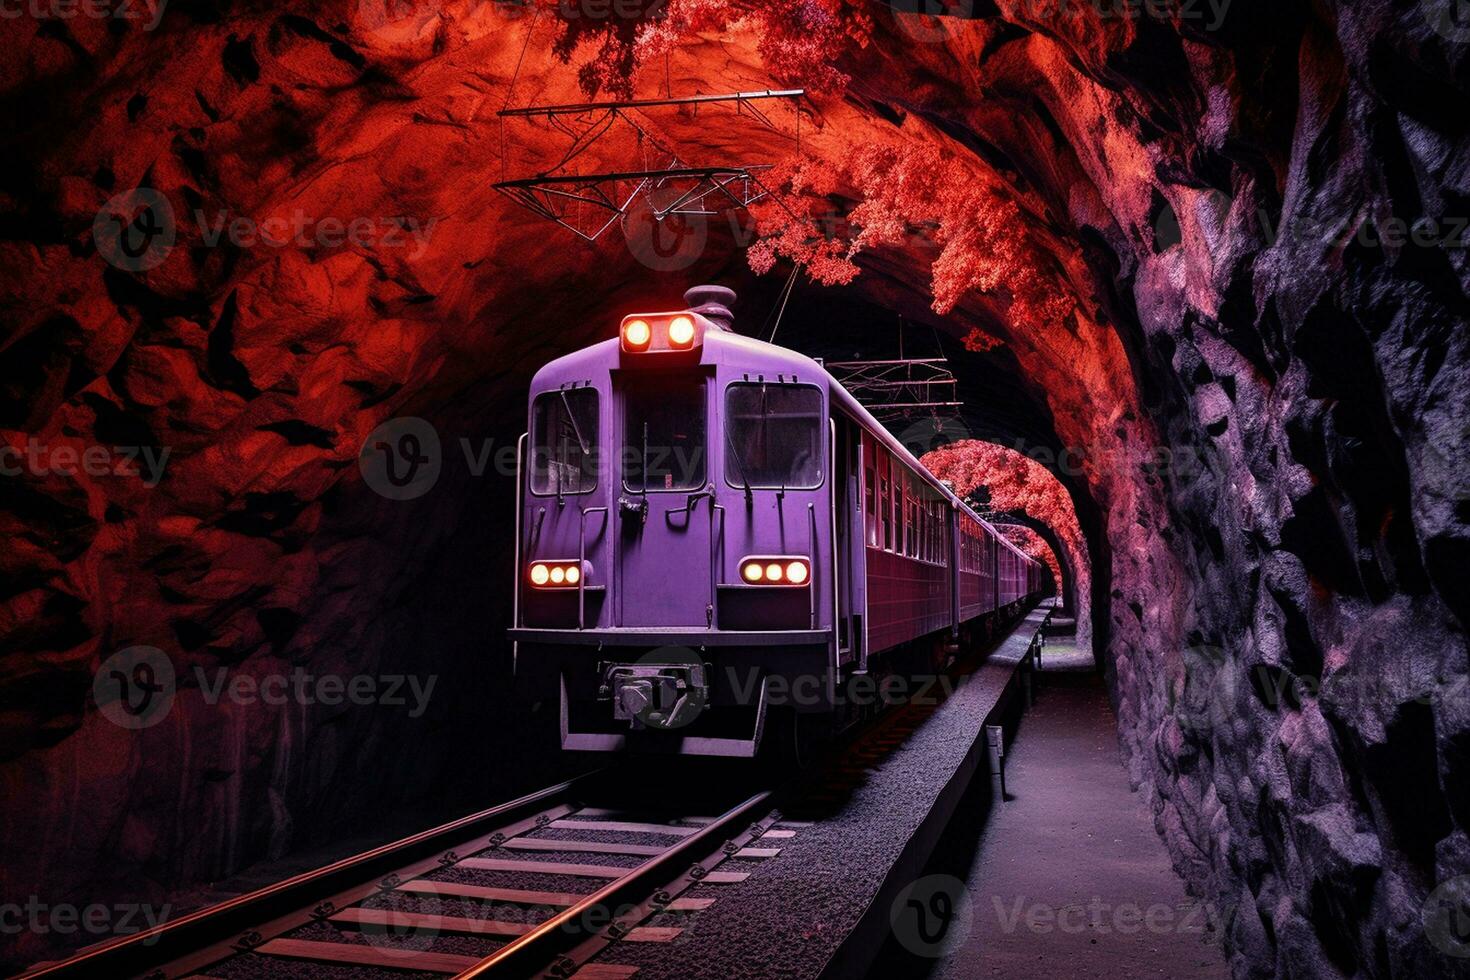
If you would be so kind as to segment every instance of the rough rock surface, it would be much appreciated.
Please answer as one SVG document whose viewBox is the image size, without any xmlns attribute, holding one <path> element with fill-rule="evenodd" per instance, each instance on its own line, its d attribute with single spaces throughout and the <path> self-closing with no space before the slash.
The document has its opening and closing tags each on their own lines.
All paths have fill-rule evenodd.
<svg viewBox="0 0 1470 980">
<path fill-rule="evenodd" d="M 583 20 L 561 62 L 554 17 L 478 0 L 409 6 L 336 0 L 273 11 L 258 3 L 169 4 L 158 26 L 86 16 L 13 18 L 0 58 L 7 174 L 0 185 L 0 429 L 8 446 L 168 448 L 162 479 L 83 473 L 57 456 L 1 479 L 2 891 L 54 902 L 159 897 L 460 778 L 484 793 L 537 770 L 538 714 L 508 692 L 509 653 L 494 639 L 508 614 L 509 481 L 479 454 L 515 440 L 525 380 L 543 359 L 607 334 L 609 311 L 673 298 L 694 280 L 729 281 L 762 310 L 777 284 L 747 274 L 733 235 L 716 226 L 691 262 L 662 274 L 646 248 L 579 244 L 499 197 L 501 105 L 579 100 L 577 42 L 627 31 Z M 862 3 L 861 32 L 820 34 L 848 82 L 825 79 L 804 117 L 806 153 L 836 157 L 855 141 L 935 147 L 977 186 L 1016 202 L 1029 240 L 1027 286 L 1070 296 L 1075 309 L 1057 322 L 1027 323 L 1005 282 L 966 291 L 944 318 L 931 313 L 932 247 L 870 247 L 847 295 L 987 348 L 974 362 L 1017 409 L 976 435 L 1025 439 L 1081 465 L 1058 465 L 1091 552 L 1093 634 L 1118 709 L 1121 745 L 1181 871 L 1199 894 L 1232 906 L 1231 962 L 1239 976 L 1435 975 L 1449 968 L 1424 937 L 1419 909 L 1435 884 L 1470 872 L 1470 708 L 1464 628 L 1470 609 L 1470 374 L 1463 219 L 1470 205 L 1466 34 L 1437 3 L 1228 4 L 1222 21 L 1196 3 L 1160 16 L 1008 1 L 968 6 L 975 19 L 921 18 Z M 423 717 L 351 707 L 208 704 L 194 669 L 260 677 L 299 665 L 318 673 L 438 675 L 438 692 Z M 786 83 L 799 63 L 746 28 L 700 34 L 694 22 L 640 91 L 735 91 Z M 181 679 L 172 711 L 152 728 L 119 730 L 92 703 L 93 674 L 112 653 L 138 643 L 162 649 Z M 363 482 L 355 457 L 375 426 L 402 415 L 432 421 L 445 451 L 437 485 L 417 501 L 387 500 Z M 177 217 L 178 244 L 156 267 L 122 268 L 101 256 L 93 221 L 108 198 L 144 185 L 162 192 Z M 697 154 L 779 160 L 790 144 L 733 116 L 701 111 L 662 120 L 662 135 Z M 286 237 L 299 214 L 313 233 L 280 247 L 219 230 L 240 215 Z M 368 218 L 371 234 L 316 236 L 323 219 Z M 765 4 L 762 22 L 844 4 Z M 58 937 L 29 934 L 11 960 L 42 955 Z M 816 191 L 842 209 L 862 195 L 836 185 Z M 411 218 L 428 240 L 380 233 Z M 829 308 L 810 293 L 787 316 Z"/>
</svg>

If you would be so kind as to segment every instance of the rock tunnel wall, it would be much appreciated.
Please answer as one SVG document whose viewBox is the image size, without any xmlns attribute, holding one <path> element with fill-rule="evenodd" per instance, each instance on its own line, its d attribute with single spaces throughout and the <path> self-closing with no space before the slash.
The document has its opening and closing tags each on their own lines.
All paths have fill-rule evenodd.
<svg viewBox="0 0 1470 980">
<path fill-rule="evenodd" d="M 168 448 L 163 474 L 64 472 L 56 457 L 1 482 L 7 543 L 3 558 L 4 891 L 142 897 L 210 879 L 465 776 L 463 758 L 491 760 L 468 777 L 483 791 L 536 766 L 504 733 L 534 746 L 545 716 L 510 693 L 508 654 L 486 639 L 505 626 L 509 483 L 493 456 L 520 432 L 524 384 L 540 361 L 607 334 L 606 311 L 674 297 L 691 281 L 726 281 L 759 296 L 734 236 L 715 229 L 690 262 L 668 273 L 637 248 L 578 246 L 490 190 L 502 160 L 495 111 L 511 101 L 563 102 L 652 64 L 672 92 L 750 89 L 800 78 L 814 86 L 804 152 L 785 190 L 814 207 L 867 208 L 850 285 L 862 295 L 1014 360 L 1076 468 L 1056 467 L 1075 500 L 1093 569 L 1092 623 L 1119 714 L 1121 747 L 1183 875 L 1222 910 L 1238 976 L 1430 975 L 1447 969 L 1421 934 L 1420 907 L 1435 883 L 1470 872 L 1470 720 L 1464 626 L 1470 606 L 1466 257 L 1455 217 L 1470 210 L 1464 39 L 1428 6 L 1240 3 L 1109 17 L 1092 6 L 976 5 L 974 18 L 927 18 L 829 1 L 766 4 L 743 26 L 705 3 L 675 4 L 668 52 L 624 23 L 564 25 L 506 4 L 177 5 L 155 27 L 81 17 L 16 20 L 26 39 L 0 52 L 10 173 L 4 179 L 0 425 L 10 446 Z M 438 676 L 426 717 L 325 705 L 239 709 L 207 702 L 198 670 L 258 677 L 300 666 L 321 672 Z M 438 484 L 420 500 L 390 500 L 364 483 L 355 458 L 374 427 L 405 415 L 428 419 L 447 448 Z M 124 735 L 89 700 L 99 664 L 137 643 L 161 649 L 182 681 L 164 722 Z M 109 259 L 93 222 L 108 198 L 140 186 L 158 189 L 177 217 L 178 241 L 157 265 Z M 708 113 L 665 121 L 665 136 L 702 151 L 788 159 L 788 144 Z M 371 221 L 359 238 L 319 237 L 323 218 Z M 915 245 L 881 233 L 887 219 L 939 230 Z M 840 282 L 846 258 L 830 251 L 812 273 Z M 954 180 L 926 190 L 917 177 L 937 160 Z"/>
</svg>

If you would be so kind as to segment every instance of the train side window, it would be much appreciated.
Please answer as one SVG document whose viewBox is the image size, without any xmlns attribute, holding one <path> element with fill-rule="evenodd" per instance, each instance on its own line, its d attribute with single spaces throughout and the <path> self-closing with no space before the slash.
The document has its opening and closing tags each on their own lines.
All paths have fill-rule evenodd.
<svg viewBox="0 0 1470 980">
<path fill-rule="evenodd" d="M 938 536 L 939 517 L 937 501 L 930 500 L 927 510 L 929 532 L 927 538 L 930 561 L 937 564 L 939 559 Z"/>
<path fill-rule="evenodd" d="M 905 475 L 901 469 L 895 468 L 893 477 L 895 534 L 894 551 L 898 554 L 905 554 L 905 543 L 907 518 L 905 500 Z"/>
<path fill-rule="evenodd" d="M 916 545 L 915 556 L 921 560 L 925 560 L 927 527 L 926 512 L 927 503 L 920 495 L 916 500 L 915 505 Z"/>
<path fill-rule="evenodd" d="M 897 496 L 896 519 L 896 525 L 897 537 L 895 551 L 900 554 L 907 554 L 910 537 L 910 503 L 906 474 L 900 473 L 895 476 L 895 484 Z"/>
<path fill-rule="evenodd" d="M 936 501 L 934 509 L 935 523 L 934 545 L 935 551 L 935 561 L 942 566 L 946 564 L 946 554 L 944 533 L 946 525 L 946 511 L 942 501 Z"/>
<path fill-rule="evenodd" d="M 533 494 L 545 495 L 586 493 L 596 489 L 599 454 L 599 401 L 596 389 L 584 387 L 545 392 L 535 398 L 532 411 L 530 469 L 530 489 Z"/>
<path fill-rule="evenodd" d="M 885 550 L 891 551 L 893 546 L 892 519 L 890 503 L 891 493 L 887 462 L 885 458 L 880 464 L 880 473 L 879 478 L 880 496 L 878 504 L 878 509 L 882 526 L 882 545 Z"/>
<path fill-rule="evenodd" d="M 919 545 L 919 558 L 926 562 L 930 560 L 930 535 L 931 523 L 929 515 L 929 500 L 925 497 L 920 500 L 919 515 L 920 528 Z"/>
<path fill-rule="evenodd" d="M 938 564 L 940 560 L 940 510 L 938 501 L 931 501 L 930 506 L 930 541 L 931 561 Z"/>
<path fill-rule="evenodd" d="M 893 551 L 893 530 L 891 504 L 892 489 L 889 477 L 881 477 L 882 499 L 880 504 L 883 528 L 883 546 L 885 550 Z"/>
<path fill-rule="evenodd" d="M 704 487 L 706 480 L 706 394 L 703 380 L 667 378 L 654 383 L 631 384 L 624 390 L 624 414 L 623 477 L 626 488 L 631 492 L 685 491 Z"/>
<path fill-rule="evenodd" d="M 873 467 L 870 465 L 865 467 L 864 510 L 866 541 L 868 547 L 877 547 L 877 516 L 875 508 L 875 475 Z"/>
</svg>

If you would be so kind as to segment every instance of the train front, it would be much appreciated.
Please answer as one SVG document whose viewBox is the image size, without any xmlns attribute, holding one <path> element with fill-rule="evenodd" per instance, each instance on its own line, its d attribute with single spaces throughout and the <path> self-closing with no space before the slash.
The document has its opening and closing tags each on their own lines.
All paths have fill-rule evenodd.
<svg viewBox="0 0 1470 980">
<path fill-rule="evenodd" d="M 519 477 L 515 626 L 517 672 L 538 696 L 560 701 L 562 747 L 574 750 L 671 752 L 690 755 L 754 756 L 770 718 L 829 710 L 837 653 L 833 637 L 836 595 L 827 376 L 812 359 L 731 332 L 731 290 L 710 286 L 686 292 L 686 310 L 624 317 L 617 337 L 551 362 L 534 377 Z"/>
</svg>

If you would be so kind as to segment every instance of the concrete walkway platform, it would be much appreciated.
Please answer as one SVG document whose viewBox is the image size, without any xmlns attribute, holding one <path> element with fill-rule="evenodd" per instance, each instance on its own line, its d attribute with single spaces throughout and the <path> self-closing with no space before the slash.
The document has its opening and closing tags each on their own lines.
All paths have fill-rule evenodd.
<svg viewBox="0 0 1470 980">
<path fill-rule="evenodd" d="M 1089 651 L 1078 651 L 1066 637 L 1047 640 L 1035 705 L 1026 715 L 1006 762 L 1006 803 L 991 808 L 986 826 L 966 852 L 957 827 L 946 844 L 950 870 L 965 881 L 945 936 L 927 968 L 902 972 L 950 980 L 1010 978 L 1228 978 L 1229 972 L 1218 943 L 1224 926 L 1215 908 L 1187 896 L 1139 795 L 1131 791 L 1119 757 L 1114 715 Z"/>
</svg>

